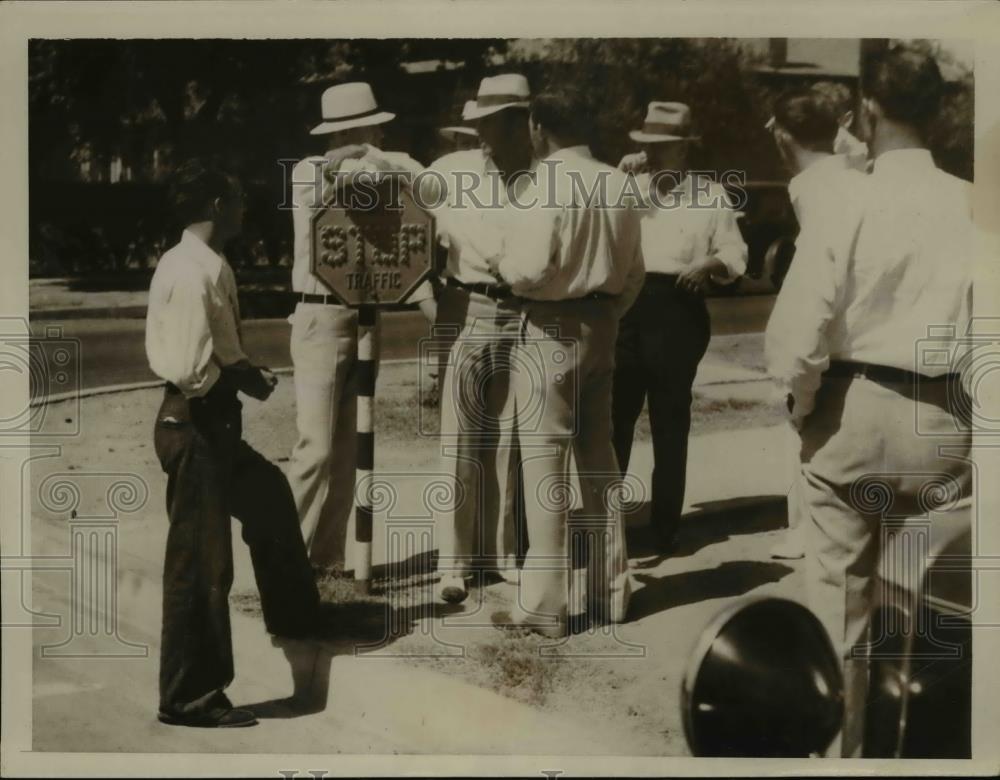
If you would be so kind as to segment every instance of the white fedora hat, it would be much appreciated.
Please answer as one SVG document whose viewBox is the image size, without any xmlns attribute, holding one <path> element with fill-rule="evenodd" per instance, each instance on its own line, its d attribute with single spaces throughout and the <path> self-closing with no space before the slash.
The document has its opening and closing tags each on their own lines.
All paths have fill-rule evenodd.
<svg viewBox="0 0 1000 780">
<path fill-rule="evenodd" d="M 449 140 L 454 140 L 456 136 L 462 135 L 472 137 L 478 137 L 478 131 L 473 127 L 465 125 L 450 126 L 439 128 L 440 135 Z M 461 116 L 463 120 L 469 121 L 469 113 L 476 107 L 476 100 L 467 100 L 464 105 Z"/>
<path fill-rule="evenodd" d="M 466 105 L 467 111 L 463 111 L 463 119 L 470 120 L 475 120 L 508 108 L 528 108 L 530 104 L 530 90 L 528 82 L 524 75 L 511 73 L 499 75 L 482 79 L 475 102 L 472 106 Z"/>
<path fill-rule="evenodd" d="M 691 110 L 685 103 L 662 101 L 653 101 L 649 105 L 643 128 L 629 132 L 630 137 L 637 142 L 650 143 L 690 140 L 698 140 L 699 136 L 691 134 Z"/>
<path fill-rule="evenodd" d="M 352 128 L 380 124 L 390 121 L 396 116 L 392 113 L 381 111 L 378 107 L 369 84 L 364 82 L 352 82 L 334 86 L 325 90 L 321 98 L 322 122 L 309 132 L 313 135 L 322 135 Z"/>
</svg>

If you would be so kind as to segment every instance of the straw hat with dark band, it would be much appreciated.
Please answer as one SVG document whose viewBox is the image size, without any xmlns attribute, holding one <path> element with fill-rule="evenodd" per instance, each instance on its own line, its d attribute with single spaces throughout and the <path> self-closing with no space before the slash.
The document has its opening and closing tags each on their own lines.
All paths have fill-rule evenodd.
<svg viewBox="0 0 1000 780">
<path fill-rule="evenodd" d="M 467 112 L 463 110 L 463 119 L 470 120 L 475 120 L 508 108 L 528 108 L 530 104 L 530 91 L 527 79 L 522 74 L 501 74 L 496 76 L 484 78 L 481 82 L 475 103 Z"/>
<path fill-rule="evenodd" d="M 369 84 L 362 82 L 352 82 L 331 87 L 324 91 L 321 100 L 323 122 L 310 131 L 312 135 L 327 134 L 353 128 L 381 124 L 392 120 L 396 115 L 379 109 Z"/>
<path fill-rule="evenodd" d="M 677 102 L 653 101 L 649 105 L 643 128 L 630 132 L 630 137 L 634 140 L 641 143 L 651 143 L 677 141 L 694 141 L 701 137 L 692 134 L 690 107 L 685 104 Z"/>
</svg>

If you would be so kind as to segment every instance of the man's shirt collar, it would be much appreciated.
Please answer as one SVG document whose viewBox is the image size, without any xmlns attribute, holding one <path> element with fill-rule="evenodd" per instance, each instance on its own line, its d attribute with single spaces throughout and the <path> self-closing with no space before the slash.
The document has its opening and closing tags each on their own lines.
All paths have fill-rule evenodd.
<svg viewBox="0 0 1000 780">
<path fill-rule="evenodd" d="M 847 156 L 840 154 L 830 154 L 816 159 L 789 181 L 788 189 L 790 197 L 794 204 L 804 193 L 817 186 L 823 186 L 823 179 L 836 171 L 846 171 L 849 166 Z"/>
<path fill-rule="evenodd" d="M 881 176 L 888 175 L 892 176 L 936 168 L 931 152 L 925 148 L 910 148 L 908 149 L 898 149 L 882 153 L 874 160 L 873 173 Z"/>
<path fill-rule="evenodd" d="M 185 229 L 182 234 L 180 244 L 186 253 L 214 275 L 217 276 L 225 259 L 217 253 L 192 231 Z"/>
<path fill-rule="evenodd" d="M 547 161 L 566 161 L 575 157 L 581 157 L 587 159 L 592 159 L 592 155 L 589 146 L 585 144 L 580 144 L 561 148 L 548 155 L 545 159 Z"/>
</svg>

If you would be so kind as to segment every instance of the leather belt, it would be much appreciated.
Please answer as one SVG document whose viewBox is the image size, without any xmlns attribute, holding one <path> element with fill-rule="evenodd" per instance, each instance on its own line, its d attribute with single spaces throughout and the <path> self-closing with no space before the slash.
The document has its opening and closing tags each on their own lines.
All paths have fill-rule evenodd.
<svg viewBox="0 0 1000 780">
<path fill-rule="evenodd" d="M 568 299 L 566 300 L 573 301 L 607 300 L 615 299 L 617 296 L 610 293 L 599 291 L 595 291 L 577 298 Z"/>
<path fill-rule="evenodd" d="M 296 299 L 304 303 L 343 306 L 341 300 L 334 295 L 330 294 L 294 293 Z"/>
<path fill-rule="evenodd" d="M 824 377 L 843 378 L 865 378 L 880 384 L 915 384 L 919 382 L 932 382 L 955 381 L 960 377 L 958 373 L 949 373 L 936 376 L 930 376 L 891 366 L 854 361 L 842 361 L 836 360 L 831 362 L 828 370 L 824 373 Z"/>
<path fill-rule="evenodd" d="M 569 304 L 587 301 L 608 301 L 616 299 L 617 295 L 601 291 L 595 291 L 584 295 L 572 298 L 556 299 L 519 298 L 519 300 L 526 304 Z"/>
<path fill-rule="evenodd" d="M 646 272 L 644 282 L 658 285 L 663 284 L 671 286 L 675 286 L 679 277 L 679 274 L 673 274 L 654 272 Z"/>
<path fill-rule="evenodd" d="M 495 301 L 499 301 L 512 297 L 511 286 L 500 283 L 467 283 L 459 280 L 453 277 L 448 277 L 445 282 L 447 286 L 477 293 L 490 298 Z"/>
</svg>

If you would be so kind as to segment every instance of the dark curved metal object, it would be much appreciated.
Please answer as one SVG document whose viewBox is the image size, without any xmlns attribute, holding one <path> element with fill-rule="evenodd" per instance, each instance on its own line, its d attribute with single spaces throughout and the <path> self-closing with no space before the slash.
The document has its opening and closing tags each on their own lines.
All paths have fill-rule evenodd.
<svg viewBox="0 0 1000 780">
<path fill-rule="evenodd" d="M 963 502 L 928 518 L 916 517 L 892 524 L 884 539 L 879 569 L 881 602 L 872 613 L 870 683 L 867 704 L 864 758 L 971 758 L 972 636 L 973 582 L 971 505 Z"/>
<path fill-rule="evenodd" d="M 682 688 L 682 712 L 687 741 L 693 755 L 735 757 L 804 757 L 823 754 L 840 728 L 843 707 L 842 672 L 833 647 L 821 623 L 805 606 L 788 600 L 768 597 L 744 600 L 722 611 L 706 626 L 689 661 Z"/>
</svg>

